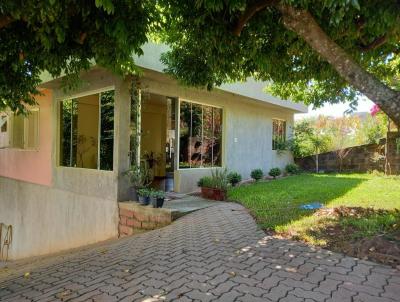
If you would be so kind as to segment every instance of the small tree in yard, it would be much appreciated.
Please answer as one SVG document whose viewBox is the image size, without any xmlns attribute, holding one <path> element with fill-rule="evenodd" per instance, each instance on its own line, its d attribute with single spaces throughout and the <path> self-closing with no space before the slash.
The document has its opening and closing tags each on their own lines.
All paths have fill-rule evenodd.
<svg viewBox="0 0 400 302">
<path fill-rule="evenodd" d="M 319 153 L 327 151 L 331 143 L 331 138 L 329 134 L 325 133 L 323 127 L 317 127 L 313 125 L 307 120 L 303 120 L 294 127 L 294 136 L 291 143 L 291 148 L 295 157 L 304 157 L 314 155 L 316 164 L 316 172 L 319 173 Z"/>
<path fill-rule="evenodd" d="M 329 138 L 328 138 L 325 136 L 314 134 L 310 139 L 312 145 L 314 149 L 315 158 L 316 168 L 316 173 L 319 173 L 319 152 L 320 154 L 322 150 L 326 149 L 329 144 Z"/>
</svg>

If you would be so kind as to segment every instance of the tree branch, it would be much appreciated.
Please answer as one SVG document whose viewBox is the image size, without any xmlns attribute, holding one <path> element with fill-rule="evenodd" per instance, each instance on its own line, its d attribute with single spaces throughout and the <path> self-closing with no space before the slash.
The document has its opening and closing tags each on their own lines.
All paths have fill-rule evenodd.
<svg viewBox="0 0 400 302">
<path fill-rule="evenodd" d="M 363 52 L 364 52 L 376 49 L 377 48 L 386 43 L 387 39 L 387 35 L 383 35 L 375 39 L 370 44 L 366 45 L 361 45 L 360 47 Z"/>
<path fill-rule="evenodd" d="M 281 4 L 276 6 L 281 13 L 283 18 L 283 23 L 286 28 L 294 32 L 304 40 L 307 44 L 336 70 L 340 76 L 344 78 L 348 83 L 366 96 L 375 103 L 398 125 L 400 125 L 400 92 L 392 89 L 383 83 L 377 78 L 362 67 L 339 45 L 329 37 L 316 21 L 310 12 L 306 10 L 293 7 L 289 5 Z"/>
<path fill-rule="evenodd" d="M 247 8 L 244 13 L 240 16 L 233 30 L 233 34 L 236 36 L 240 36 L 241 32 L 243 29 L 245 25 L 255 14 L 269 6 L 272 6 L 278 2 L 277 0 L 260 0 L 247 7 Z"/>
<path fill-rule="evenodd" d="M 8 16 L 2 15 L 0 15 L 0 29 L 1 29 L 7 26 L 11 23 L 15 21 L 15 20 Z"/>
<path fill-rule="evenodd" d="M 80 33 L 79 39 L 76 41 L 80 44 L 83 45 L 85 40 L 86 40 L 87 36 L 87 33 L 85 32 L 81 32 L 83 33 Z"/>
</svg>

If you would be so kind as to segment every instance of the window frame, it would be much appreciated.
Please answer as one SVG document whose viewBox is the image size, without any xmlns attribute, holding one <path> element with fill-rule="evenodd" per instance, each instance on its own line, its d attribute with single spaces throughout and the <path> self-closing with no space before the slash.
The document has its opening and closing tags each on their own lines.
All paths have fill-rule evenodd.
<svg viewBox="0 0 400 302">
<path fill-rule="evenodd" d="M 115 85 L 111 85 L 97 89 L 89 90 L 82 92 L 74 94 L 68 95 L 64 95 L 57 99 L 57 109 L 56 120 L 57 128 L 56 151 L 56 167 L 66 169 L 80 169 L 99 172 L 104 173 L 113 173 L 116 171 L 115 158 L 115 147 L 116 135 L 115 131 L 116 127 L 116 122 L 115 117 L 116 111 L 115 104 L 116 96 L 116 92 Z M 98 133 L 97 168 L 95 169 L 90 168 L 78 167 L 64 166 L 60 164 L 61 154 L 60 146 L 61 142 L 61 136 L 60 117 L 62 102 L 65 101 L 70 100 L 92 95 L 96 95 L 94 94 L 99 94 L 99 114 L 98 129 Z M 101 117 L 100 94 L 104 92 L 111 91 L 114 90 L 114 122 L 113 129 L 114 127 L 113 140 L 113 170 L 104 170 L 100 169 L 100 143 L 101 121 Z"/>
<path fill-rule="evenodd" d="M 11 129 L 10 131 L 11 121 L 10 123 L 11 119 L 10 120 L 11 113 L 9 112 L 1 112 L 0 115 L 1 117 L 5 117 L 6 121 L 4 122 L 7 123 L 7 129 L 6 131 L 2 131 L 0 126 L 0 135 L 2 136 L 6 136 L 7 144 L 3 145 L 5 146 L 0 146 L 0 149 L 9 149 L 11 148 L 10 143 L 10 135 Z"/>
<path fill-rule="evenodd" d="M 40 106 L 35 106 L 28 109 L 29 112 L 37 112 L 37 123 L 35 123 L 37 133 L 35 137 L 36 142 L 34 147 L 28 147 L 28 128 L 29 130 L 28 123 L 28 116 L 23 116 L 23 147 L 16 147 L 13 142 L 14 128 L 15 120 L 14 122 L 15 113 L 10 111 L 4 112 L 7 116 L 7 131 L 0 133 L 7 133 L 8 139 L 8 145 L 6 146 L 0 147 L 0 149 L 8 149 L 16 151 L 35 152 L 39 151 L 40 147 Z"/>
<path fill-rule="evenodd" d="M 276 121 L 283 122 L 284 124 L 284 138 L 283 136 L 285 143 L 287 140 L 287 136 L 288 132 L 287 130 L 288 124 L 286 119 L 278 118 L 272 118 L 272 139 L 271 143 L 272 143 L 271 147 L 272 151 L 276 151 L 277 150 L 274 145 L 274 140 L 275 142 L 274 135 L 274 121 Z"/>
<path fill-rule="evenodd" d="M 213 105 L 204 102 L 194 101 L 187 99 L 182 98 L 178 98 L 177 107 L 177 114 L 176 123 L 177 127 L 176 132 L 177 137 L 176 142 L 177 151 L 176 154 L 176 170 L 183 171 L 197 170 L 216 169 L 225 167 L 225 133 L 226 129 L 225 116 L 225 109 L 223 106 Z M 181 168 L 180 165 L 180 135 L 181 113 L 181 103 L 183 102 L 191 103 L 195 104 L 220 109 L 222 110 L 222 127 L 221 144 L 222 148 L 221 155 L 221 165 L 217 166 L 205 167 L 197 167 Z"/>
</svg>

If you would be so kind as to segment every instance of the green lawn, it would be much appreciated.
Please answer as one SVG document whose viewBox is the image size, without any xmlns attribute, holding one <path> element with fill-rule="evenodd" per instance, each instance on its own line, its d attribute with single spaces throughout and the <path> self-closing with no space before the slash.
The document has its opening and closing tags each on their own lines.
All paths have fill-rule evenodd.
<svg viewBox="0 0 400 302">
<path fill-rule="evenodd" d="M 334 238 L 337 234 L 333 233 L 339 226 L 341 231 L 345 231 L 353 238 L 369 236 L 390 232 L 400 227 L 400 177 L 385 177 L 366 174 L 302 174 L 281 179 L 232 188 L 229 192 L 229 199 L 237 201 L 247 207 L 262 227 L 267 230 L 274 231 L 292 238 L 299 239 L 315 244 L 325 246 L 329 245 L 329 239 L 326 235 L 330 233 Z M 362 207 L 353 211 L 337 216 L 317 212 L 321 215 L 318 215 L 314 211 L 298 209 L 300 205 L 318 201 L 328 208 L 344 207 Z"/>
</svg>

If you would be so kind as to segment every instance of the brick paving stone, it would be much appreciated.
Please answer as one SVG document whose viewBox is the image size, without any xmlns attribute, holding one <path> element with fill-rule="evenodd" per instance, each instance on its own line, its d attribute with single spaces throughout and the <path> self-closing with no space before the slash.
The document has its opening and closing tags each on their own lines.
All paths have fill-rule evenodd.
<svg viewBox="0 0 400 302">
<path fill-rule="evenodd" d="M 331 279 L 327 279 L 323 281 L 317 286 L 317 287 L 313 289 L 314 291 L 321 292 L 328 295 L 331 295 L 332 292 L 338 289 L 339 285 L 343 284 L 343 281 L 339 281 Z"/>
<path fill-rule="evenodd" d="M 384 287 L 384 292 L 380 295 L 383 297 L 385 297 L 393 299 L 398 299 L 399 302 L 400 300 L 400 286 L 396 284 L 392 284 L 394 285 L 389 285 Z"/>
<path fill-rule="evenodd" d="M 243 293 L 240 293 L 234 290 L 232 290 L 228 292 L 223 294 L 220 296 L 219 297 L 217 301 L 224 302 L 230 302 L 235 301 L 235 299 L 244 295 Z"/>
<path fill-rule="evenodd" d="M 388 298 L 371 296 L 363 293 L 360 293 L 352 299 L 355 302 L 391 302 L 394 300 Z M 400 301 L 400 297 L 396 299 L 398 300 L 396 301 Z"/>
<path fill-rule="evenodd" d="M 223 294 L 228 292 L 232 290 L 233 287 L 237 286 L 237 284 L 229 280 L 228 281 L 221 283 L 216 287 L 210 290 L 210 292 L 216 296 L 220 296 Z"/>
<path fill-rule="evenodd" d="M 249 294 L 245 294 L 245 295 L 240 297 L 235 301 L 242 302 L 267 302 L 272 301 L 267 298 L 256 297 L 256 296 Z"/>
<path fill-rule="evenodd" d="M 400 301 L 400 272 L 389 267 L 316 248 L 297 242 L 274 238 L 263 233 L 242 206 L 232 203 L 219 203 L 214 206 L 189 214 L 164 228 L 106 243 L 101 247 L 87 247 L 57 256 L 43 258 L 38 260 L 10 263 L 7 272 L 0 271 L 0 301 L 34 302 L 59 301 L 164 301 L 238 301 L 295 302 L 300 301 L 351 302 L 391 302 Z M 30 271 L 30 279 L 23 278 L 25 271 Z"/>
<path fill-rule="evenodd" d="M 282 284 L 280 284 L 277 286 L 272 288 L 268 294 L 267 294 L 263 296 L 273 301 L 278 301 L 278 300 L 287 296 L 288 292 L 289 292 L 294 289 L 292 288 Z"/>
<path fill-rule="evenodd" d="M 330 297 L 330 296 L 327 295 L 319 292 L 315 292 L 310 290 L 306 290 L 299 288 L 295 288 L 292 292 L 291 290 L 291 294 L 297 297 L 308 299 L 312 299 L 316 301 L 323 301 Z"/>
<path fill-rule="evenodd" d="M 326 301 L 327 302 L 353 302 L 354 298 L 357 294 L 357 293 L 341 287 L 336 291 L 333 292 L 330 299 L 329 297 Z"/>
<path fill-rule="evenodd" d="M 191 299 L 200 301 L 205 302 L 213 300 L 217 297 L 210 293 L 202 292 L 196 289 L 197 290 L 193 290 L 187 293 L 185 293 L 185 296 Z"/>
<path fill-rule="evenodd" d="M 287 295 L 287 296 L 279 300 L 279 302 L 304 302 L 304 299 L 294 296 L 290 294 Z"/>
</svg>

